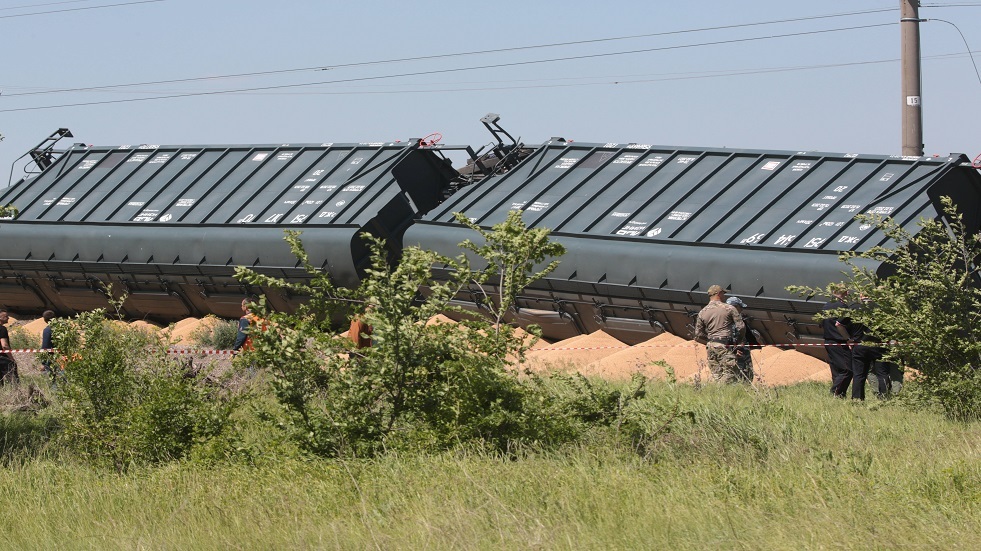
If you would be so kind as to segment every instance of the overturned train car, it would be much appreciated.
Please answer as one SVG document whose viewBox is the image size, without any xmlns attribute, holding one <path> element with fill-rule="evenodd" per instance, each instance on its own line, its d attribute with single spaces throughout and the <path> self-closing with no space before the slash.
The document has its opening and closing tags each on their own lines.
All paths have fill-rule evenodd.
<svg viewBox="0 0 981 551">
<path fill-rule="evenodd" d="M 355 286 L 369 253 L 359 234 L 366 232 L 386 239 L 393 259 L 400 254 L 402 233 L 415 218 L 440 203 L 457 173 L 443 157 L 414 143 L 312 144 L 308 145 L 73 147 L 56 156 L 47 150 L 31 152 L 45 170 L 6 189 L 0 197 L 0 203 L 21 209 L 15 220 L 0 221 L 0 235 L 5 244 L 0 253 L 0 304 L 12 310 L 36 314 L 48 307 L 63 315 L 108 306 L 106 285 L 129 295 L 123 306 L 127 317 L 165 322 L 209 314 L 237 318 L 243 297 L 264 293 L 275 309 L 292 310 L 303 298 L 248 286 L 232 278 L 236 266 L 243 265 L 269 275 L 294 279 L 308 277 L 283 240 L 285 229 L 301 230 L 309 257 L 341 286 Z"/>
<path fill-rule="evenodd" d="M 500 141 L 492 154 L 480 157 L 464 145 L 474 163 L 454 170 L 440 147 L 421 141 L 352 144 L 93 147 L 78 145 L 54 155 L 50 146 L 31 152 L 43 171 L 2 191 L 0 202 L 21 209 L 15 220 L 0 220 L 0 306 L 31 314 L 50 308 L 64 315 L 107 305 L 105 283 L 127 292 L 126 316 L 166 322 L 209 313 L 237 317 L 242 297 L 263 293 L 277 310 L 291 310 L 305 298 L 250 287 L 231 277 L 238 264 L 284 278 L 307 278 L 283 240 L 283 229 L 300 230 L 310 259 L 342 286 L 357 285 L 368 255 L 360 236 L 363 231 L 386 238 L 393 260 L 406 245 L 417 245 L 453 256 L 459 253 L 458 243 L 475 235 L 452 219 L 460 211 L 486 228 L 505 219 L 509 210 L 521 209 L 528 225 L 550 228 L 567 250 L 558 270 L 523 293 L 511 321 L 540 324 L 550 340 L 603 330 L 630 344 L 666 331 L 689 338 L 694 314 L 706 303 L 705 289 L 719 283 L 748 304 L 749 324 L 765 344 L 820 342 L 813 315 L 821 305 L 787 292 L 787 284 L 820 286 L 842 279 L 838 253 L 886 243 L 880 231 L 854 220 L 856 213 L 886 214 L 913 230 L 919 217 L 940 217 L 939 197 L 953 196 L 973 232 L 981 226 L 981 178 L 965 157 L 906 157 L 578 143 L 556 139 L 535 147 L 503 143 L 495 117 L 482 121 Z M 455 297 L 469 311 L 481 312 L 480 293 L 470 289 Z"/>
<path fill-rule="evenodd" d="M 977 232 L 981 215 L 981 179 L 966 157 L 895 157 L 794 152 L 683 148 L 642 145 L 586 144 L 553 140 L 539 147 L 517 167 L 460 191 L 409 228 L 404 242 L 456 255 L 458 242 L 471 236 L 453 220 L 453 212 L 461 212 L 484 228 L 503 221 L 510 210 L 521 209 L 527 225 L 548 228 L 568 250 L 556 272 L 523 293 L 512 319 L 542 325 L 545 336 L 556 339 L 602 330 L 628 343 L 639 343 L 665 330 L 690 339 L 694 329 L 693 317 L 707 301 L 706 289 L 718 283 L 747 304 L 744 314 L 762 344 L 821 343 L 821 331 L 812 318 L 822 304 L 787 292 L 788 284 L 819 286 L 844 279 L 838 253 L 889 244 L 882 231 L 854 219 L 859 212 L 890 216 L 915 233 L 919 218 L 941 217 L 940 196 L 951 196 L 964 214 L 968 227 Z M 481 293 L 465 291 L 456 298 L 460 306 L 479 312 Z M 820 357 L 820 347 L 803 348 Z"/>
</svg>

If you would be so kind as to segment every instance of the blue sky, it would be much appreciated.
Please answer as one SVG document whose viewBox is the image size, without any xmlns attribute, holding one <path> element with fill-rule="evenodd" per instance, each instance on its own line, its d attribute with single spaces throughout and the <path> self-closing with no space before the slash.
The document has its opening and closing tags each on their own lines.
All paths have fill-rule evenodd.
<svg viewBox="0 0 981 551">
<path fill-rule="evenodd" d="M 421 2 L 295 0 L 277 3 L 242 0 L 0 0 L 0 172 L 5 186 L 13 161 L 60 127 L 72 129 L 74 141 L 97 145 L 247 144 L 394 141 L 440 132 L 446 144 L 484 145 L 492 139 L 478 120 L 489 111 L 501 114 L 501 125 L 528 144 L 539 143 L 555 136 L 586 142 L 888 154 L 901 153 L 901 120 L 899 0 L 857 0 L 820 2 L 754 1 L 569 1 Z M 981 52 L 981 2 L 923 2 L 921 23 L 925 154 L 981 153 L 977 116 L 981 109 L 981 83 L 958 28 L 972 50 Z M 22 173 L 23 160 L 15 165 L 14 180 Z"/>
</svg>

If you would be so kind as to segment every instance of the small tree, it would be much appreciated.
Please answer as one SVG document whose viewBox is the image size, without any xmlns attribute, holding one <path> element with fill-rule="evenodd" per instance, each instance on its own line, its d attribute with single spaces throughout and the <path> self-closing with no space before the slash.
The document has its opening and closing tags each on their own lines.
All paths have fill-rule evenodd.
<svg viewBox="0 0 981 551">
<path fill-rule="evenodd" d="M 241 267 L 238 276 L 254 284 L 310 291 L 312 298 L 297 314 L 263 313 L 267 329 L 253 334 L 254 350 L 243 355 L 240 362 L 254 362 L 272 372 L 274 390 L 287 415 L 289 431 L 304 449 L 322 456 L 372 456 L 383 449 L 416 448 L 444 448 L 456 442 L 478 440 L 504 442 L 521 428 L 521 390 L 516 380 L 491 358 L 468 345 L 468 333 L 448 324 L 425 323 L 444 310 L 470 272 L 463 263 L 412 247 L 405 250 L 397 267 L 389 265 L 382 241 L 366 236 L 372 251 L 372 263 L 359 290 L 335 289 L 326 275 L 309 266 L 313 280 L 309 286 L 268 278 Z M 359 349 L 322 313 L 357 311 L 372 329 L 372 346 Z M 436 263 L 453 265 L 456 276 L 450 282 L 432 282 L 431 267 Z M 286 236 L 301 258 L 306 258 L 296 234 Z M 425 298 L 418 293 L 423 285 L 430 290 Z"/>
<path fill-rule="evenodd" d="M 939 220 L 920 220 L 916 234 L 904 229 L 891 219 L 861 214 L 858 218 L 879 228 L 895 245 L 887 247 L 874 247 L 867 251 L 844 253 L 840 258 L 849 268 L 847 287 L 870 300 L 871 308 L 831 314 L 846 314 L 870 328 L 872 334 L 884 340 L 893 341 L 886 349 L 886 358 L 916 370 L 905 392 L 913 403 L 921 406 L 938 407 L 949 417 L 961 419 L 981 418 L 981 325 L 981 287 L 979 283 L 979 262 L 981 258 L 981 234 L 970 234 L 950 198 L 944 196 L 942 203 L 949 225 Z M 803 294 L 828 294 L 827 290 L 798 287 L 789 287 Z M 884 265 L 885 276 L 871 270 L 869 260 L 875 266 Z"/>
<path fill-rule="evenodd" d="M 488 231 L 478 226 L 462 213 L 454 213 L 456 220 L 479 234 L 482 242 L 478 244 L 468 239 L 460 244 L 461 248 L 473 252 L 487 263 L 484 269 L 470 273 L 468 284 L 476 286 L 483 298 L 482 304 L 488 311 L 494 323 L 485 351 L 503 361 L 509 357 L 522 361 L 525 353 L 532 343 L 513 337 L 513 329 L 504 323 L 508 314 L 515 311 L 518 294 L 534 282 L 543 278 L 556 269 L 559 263 L 558 258 L 566 252 L 561 244 L 549 240 L 550 231 L 546 228 L 529 228 L 523 223 L 521 211 L 515 210 L 509 212 L 505 221 L 495 225 Z M 536 337 L 540 337 L 540 330 L 536 325 L 528 328 Z M 549 257 L 554 259 L 542 266 Z"/>
</svg>

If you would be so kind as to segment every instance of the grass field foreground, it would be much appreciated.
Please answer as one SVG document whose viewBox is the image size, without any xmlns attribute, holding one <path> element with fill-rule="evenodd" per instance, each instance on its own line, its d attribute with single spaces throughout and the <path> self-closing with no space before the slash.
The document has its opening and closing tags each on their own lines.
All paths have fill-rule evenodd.
<svg viewBox="0 0 981 551">
<path fill-rule="evenodd" d="M 828 398 L 823 385 L 797 385 L 774 394 L 711 386 L 701 389 L 658 385 L 652 388 L 651 403 L 671 395 L 680 406 L 665 431 L 638 452 L 609 430 L 598 431 L 580 445 L 549 453 L 524 452 L 508 459 L 461 451 L 432 456 L 388 456 L 370 461 L 267 458 L 257 463 L 181 464 L 131 470 L 124 474 L 97 470 L 71 460 L 6 455 L 7 468 L 0 471 L 0 547 L 7 549 L 269 549 L 273 548 L 686 549 L 713 547 L 759 549 L 976 549 L 981 526 L 981 435 L 977 424 L 960 424 L 874 402 L 862 404 Z M 7 417 L 5 435 L 15 434 L 13 417 Z"/>
</svg>

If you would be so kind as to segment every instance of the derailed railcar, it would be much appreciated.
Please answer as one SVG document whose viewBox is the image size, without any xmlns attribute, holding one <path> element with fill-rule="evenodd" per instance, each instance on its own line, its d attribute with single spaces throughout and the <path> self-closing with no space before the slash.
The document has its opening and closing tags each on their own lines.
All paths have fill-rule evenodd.
<svg viewBox="0 0 981 551">
<path fill-rule="evenodd" d="M 124 307 L 126 316 L 166 322 L 210 313 L 237 318 L 242 297 L 265 292 L 274 308 L 291 311 L 302 298 L 250 287 L 232 278 L 235 267 L 242 264 L 263 273 L 298 280 L 309 278 L 283 241 L 285 229 L 299 230 L 312 261 L 342 286 L 356 286 L 369 253 L 360 235 L 363 231 L 386 239 L 392 258 L 398 257 L 405 228 L 449 193 L 451 181 L 459 175 L 438 151 L 412 142 L 199 146 L 144 146 L 92 147 L 79 144 L 54 156 L 51 146 L 31 152 L 43 171 L 2 191 L 0 204 L 11 204 L 21 210 L 15 220 L 0 221 L 0 305 L 19 312 L 38 313 L 47 307 L 65 315 L 109 305 L 104 290 L 107 283 L 128 294 Z"/>
<path fill-rule="evenodd" d="M 888 215 L 913 230 L 919 217 L 941 217 L 940 196 L 952 196 L 973 232 L 981 226 L 981 177 L 964 156 L 932 158 L 574 143 L 556 139 L 537 147 L 504 143 L 496 114 L 480 119 L 498 141 L 492 151 L 480 157 L 470 147 L 442 148 L 425 141 L 346 144 L 73 147 L 56 155 L 51 145 L 30 152 L 42 172 L 2 191 L 0 202 L 21 209 L 15 220 L 0 220 L 0 306 L 31 314 L 50 308 L 64 315 L 107 305 L 105 283 L 127 292 L 125 315 L 165 322 L 208 313 L 236 317 L 242 297 L 264 292 L 275 309 L 290 311 L 305 298 L 245 285 L 231 277 L 238 264 L 295 281 L 309 278 L 282 240 L 284 229 L 300 230 L 312 261 L 342 286 L 356 286 L 369 257 L 361 232 L 386 238 L 393 262 L 407 243 L 455 256 L 460 242 L 476 235 L 454 221 L 452 213 L 461 212 L 488 228 L 519 208 L 530 225 L 550 228 L 568 250 L 556 272 L 523 293 L 511 320 L 542 325 L 548 338 L 560 339 L 601 329 L 630 344 L 666 331 L 688 338 L 708 285 L 721 284 L 747 303 L 750 325 L 766 344 L 820 341 L 812 316 L 821 305 L 785 291 L 789 284 L 820 286 L 843 278 L 838 253 L 886 243 L 879 230 L 853 219 L 862 212 Z M 465 148 L 473 163 L 457 172 L 442 152 Z M 481 312 L 481 293 L 465 289 L 455 301 L 473 312 Z"/>
<path fill-rule="evenodd" d="M 707 301 L 706 289 L 718 283 L 746 302 L 750 325 L 766 344 L 815 343 L 822 339 L 812 316 L 821 306 L 785 290 L 791 284 L 819 286 L 844 279 L 838 253 L 887 244 L 883 232 L 854 218 L 859 212 L 887 215 L 913 231 L 919 219 L 941 217 L 940 196 L 950 195 L 964 213 L 969 229 L 977 232 L 981 215 L 981 179 L 964 155 L 938 158 L 667 147 L 632 144 L 584 144 L 552 139 L 507 173 L 495 175 L 459 192 L 410 227 L 404 242 L 451 255 L 459 253 L 458 243 L 473 235 L 453 220 L 453 212 L 462 212 L 484 228 L 503 221 L 510 210 L 521 209 L 528 226 L 549 228 L 567 250 L 557 271 L 524 292 L 512 317 L 518 323 L 539 323 L 548 338 L 557 339 L 603 330 L 628 343 L 638 343 L 664 331 L 691 338 L 694 316 Z M 481 294 L 466 290 L 455 301 L 473 312 L 481 311 Z"/>
</svg>

